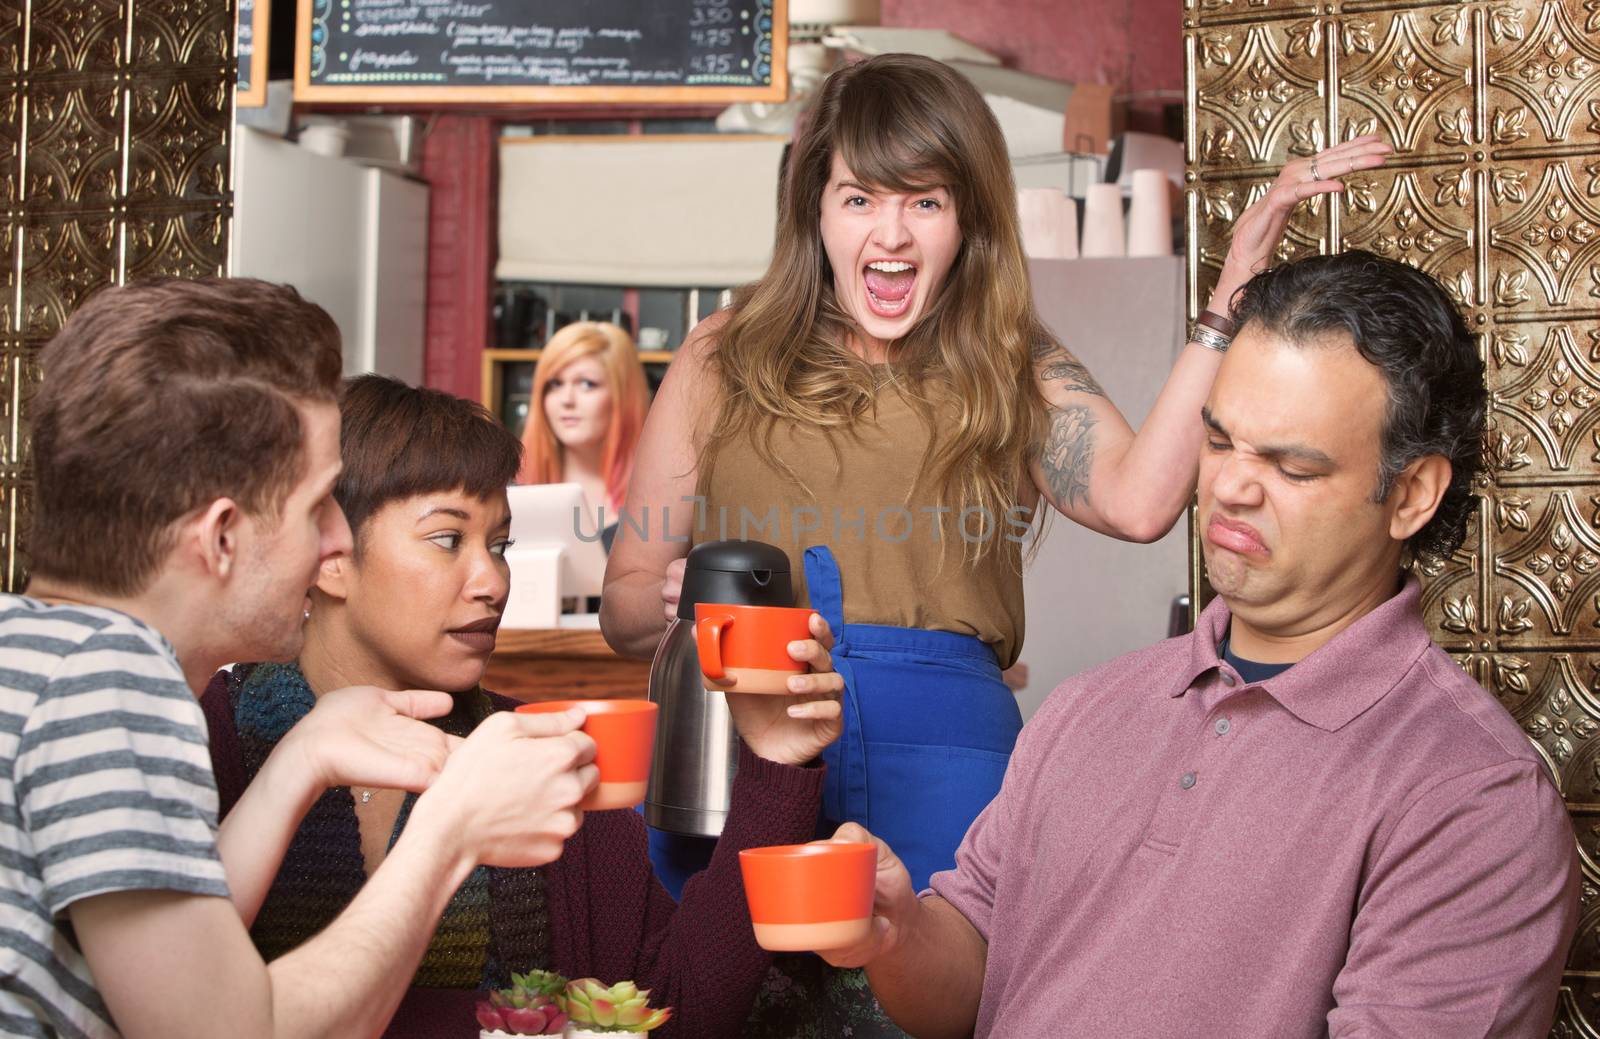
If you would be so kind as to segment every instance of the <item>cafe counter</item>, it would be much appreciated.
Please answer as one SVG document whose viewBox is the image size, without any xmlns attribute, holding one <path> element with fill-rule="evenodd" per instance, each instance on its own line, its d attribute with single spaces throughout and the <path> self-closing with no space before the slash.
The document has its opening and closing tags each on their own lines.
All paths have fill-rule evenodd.
<svg viewBox="0 0 1600 1039">
<path fill-rule="evenodd" d="M 578 698 L 587 699 L 606 698 L 645 699 L 650 662 L 620 657 L 610 649 L 597 628 L 561 628 L 525 630 L 501 629 L 482 683 L 486 689 L 523 702 Z"/>
</svg>

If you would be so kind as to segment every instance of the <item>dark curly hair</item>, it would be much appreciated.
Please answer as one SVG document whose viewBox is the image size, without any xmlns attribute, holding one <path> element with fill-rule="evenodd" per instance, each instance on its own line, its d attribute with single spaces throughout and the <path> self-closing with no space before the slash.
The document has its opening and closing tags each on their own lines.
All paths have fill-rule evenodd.
<svg viewBox="0 0 1600 1039">
<path fill-rule="evenodd" d="M 1292 344 L 1309 344 L 1339 333 L 1349 336 L 1362 356 L 1382 372 L 1388 387 L 1388 410 L 1381 438 L 1379 471 L 1374 501 L 1386 500 L 1398 475 L 1416 459 L 1432 454 L 1444 456 L 1453 466 L 1449 486 L 1432 519 L 1406 542 L 1414 558 L 1443 560 L 1462 544 L 1473 505 L 1471 486 L 1483 467 L 1482 434 L 1487 403 L 1485 368 L 1475 340 L 1447 293 L 1432 277 L 1409 266 L 1363 251 L 1354 251 L 1303 259 L 1260 273 L 1241 290 L 1233 309 L 1240 326 L 1252 321 Z"/>
</svg>

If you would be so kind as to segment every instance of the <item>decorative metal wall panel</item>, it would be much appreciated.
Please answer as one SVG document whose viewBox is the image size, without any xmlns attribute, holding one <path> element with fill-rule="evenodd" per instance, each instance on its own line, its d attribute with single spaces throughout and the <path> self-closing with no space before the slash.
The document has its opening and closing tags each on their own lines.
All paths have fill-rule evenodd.
<svg viewBox="0 0 1600 1039">
<path fill-rule="evenodd" d="M 1427 270 L 1446 284 L 1479 336 L 1493 399 L 1485 436 L 1491 467 L 1467 544 L 1450 562 L 1426 571 L 1424 609 L 1437 640 L 1512 712 L 1557 777 L 1573 817 L 1584 868 L 1583 919 L 1569 964 L 1553 1036 L 1600 1036 L 1600 0 L 1464 0 L 1456 3 L 1248 0 L 1186 0 L 1190 315 L 1214 286 L 1232 221 L 1270 182 L 1285 161 L 1362 133 L 1382 132 L 1398 149 L 1387 168 L 1348 179 L 1346 193 L 1307 202 L 1294 216 L 1283 257 L 1362 247 Z M 1196 602 L 1204 597 L 1199 566 L 1192 566 Z"/>
<path fill-rule="evenodd" d="M 39 380 L 38 350 L 85 297 L 108 284 L 161 275 L 189 277 L 224 274 L 231 212 L 232 29 L 235 9 L 229 0 L 0 0 L 0 362 L 0 582 L 10 591 L 24 583 L 32 485 L 29 473 L 27 404 Z"/>
</svg>

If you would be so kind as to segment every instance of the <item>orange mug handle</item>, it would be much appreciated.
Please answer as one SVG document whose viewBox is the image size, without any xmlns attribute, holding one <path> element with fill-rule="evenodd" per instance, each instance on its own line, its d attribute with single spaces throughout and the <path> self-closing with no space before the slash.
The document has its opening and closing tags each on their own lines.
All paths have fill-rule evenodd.
<svg viewBox="0 0 1600 1039">
<path fill-rule="evenodd" d="M 726 677 L 721 649 L 723 630 L 734 623 L 735 618 L 728 614 L 716 614 L 703 617 L 696 624 L 696 638 L 698 654 L 702 673 L 707 677 L 713 679 L 722 679 Z"/>
</svg>

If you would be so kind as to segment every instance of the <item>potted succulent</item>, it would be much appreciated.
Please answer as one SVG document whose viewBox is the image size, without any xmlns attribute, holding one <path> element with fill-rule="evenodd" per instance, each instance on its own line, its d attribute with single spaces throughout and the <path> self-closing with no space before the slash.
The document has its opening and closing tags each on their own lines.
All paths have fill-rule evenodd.
<svg viewBox="0 0 1600 1039">
<path fill-rule="evenodd" d="M 602 1039 L 620 1033 L 640 1033 L 647 1032 L 667 1022 L 671 1015 L 671 1008 L 652 1009 L 648 1005 L 649 990 L 640 990 L 632 981 L 624 981 L 608 987 L 591 977 L 568 982 L 560 1001 L 568 1016 L 567 1039 Z"/>
<path fill-rule="evenodd" d="M 561 1003 L 567 980 L 562 976 L 551 972 L 533 971 L 525 975 L 512 974 L 513 987 L 490 992 L 489 1001 L 477 1003 L 476 1016 L 481 1028 L 480 1039 L 511 1039 L 516 1036 L 543 1035 L 563 1035 L 569 1019 Z"/>
<path fill-rule="evenodd" d="M 560 1035 L 570 1039 L 601 1039 L 619 1034 L 647 1032 L 669 1021 L 672 1008 L 653 1009 L 648 1006 L 649 990 L 640 990 L 631 980 L 608 987 L 591 977 L 570 981 L 553 972 L 533 971 L 525 975 L 512 974 L 513 987 L 490 992 L 489 1000 L 476 1004 L 476 1015 L 481 1028 L 480 1039 L 514 1039 L 518 1036 Z"/>
</svg>

